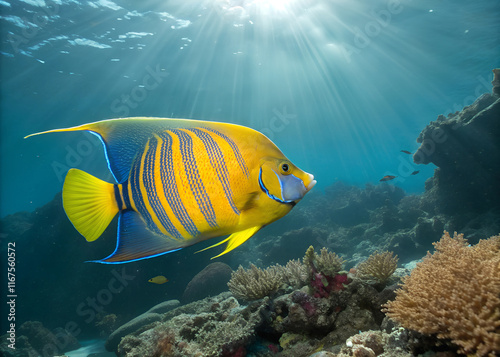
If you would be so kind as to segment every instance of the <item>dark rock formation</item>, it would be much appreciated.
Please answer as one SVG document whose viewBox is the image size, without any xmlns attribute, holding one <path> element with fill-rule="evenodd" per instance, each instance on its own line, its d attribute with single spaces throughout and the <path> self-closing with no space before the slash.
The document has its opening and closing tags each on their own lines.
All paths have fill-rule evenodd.
<svg viewBox="0 0 500 357">
<path fill-rule="evenodd" d="M 58 328 L 52 331 L 48 329 L 39 321 L 27 321 L 18 327 L 15 345 L 15 349 L 7 347 L 3 342 L 8 340 L 2 336 L 2 343 L 0 346 L 0 356 L 14 357 L 48 356 L 52 356 L 61 355 L 65 352 L 80 348 L 80 344 L 75 337 L 62 328 Z"/>
<path fill-rule="evenodd" d="M 214 296 L 228 290 L 227 284 L 231 276 L 232 270 L 230 266 L 220 262 L 216 262 L 208 265 L 196 275 L 193 278 L 188 284 L 183 294 L 182 301 L 189 302 L 202 299 L 209 296 Z"/>
<path fill-rule="evenodd" d="M 421 145 L 414 155 L 414 161 L 418 164 L 434 163 L 437 167 L 434 176 L 426 185 L 426 195 L 434 201 L 433 205 L 442 213 L 453 214 L 459 214 L 473 211 L 481 213 L 493 208 L 500 208 L 500 141 L 500 99 L 498 95 L 498 70 L 495 70 L 495 78 L 493 84 L 495 89 L 493 94 L 484 94 L 471 105 L 466 107 L 460 112 L 449 114 L 447 118 L 441 115 L 423 130 L 417 140 Z"/>
<path fill-rule="evenodd" d="M 147 312 L 140 315 L 125 324 L 121 326 L 110 335 L 106 342 L 105 346 L 108 351 L 116 351 L 119 343 L 123 337 L 143 327 L 151 324 L 161 319 L 161 314 Z"/>
</svg>

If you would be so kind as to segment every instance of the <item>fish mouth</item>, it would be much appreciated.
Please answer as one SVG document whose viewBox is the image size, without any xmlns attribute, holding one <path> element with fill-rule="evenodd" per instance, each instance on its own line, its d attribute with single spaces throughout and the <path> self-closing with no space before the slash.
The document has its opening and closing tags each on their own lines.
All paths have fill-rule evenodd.
<svg viewBox="0 0 500 357">
<path fill-rule="evenodd" d="M 306 173 L 308 176 L 310 180 L 309 184 L 306 187 L 306 192 L 310 191 L 316 184 L 317 182 L 318 181 L 314 180 L 314 176 L 312 174 Z"/>
</svg>

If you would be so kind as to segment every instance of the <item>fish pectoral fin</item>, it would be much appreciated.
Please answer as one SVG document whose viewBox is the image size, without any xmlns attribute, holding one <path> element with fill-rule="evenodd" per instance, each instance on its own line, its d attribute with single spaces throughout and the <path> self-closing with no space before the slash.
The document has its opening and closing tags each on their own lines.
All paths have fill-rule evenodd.
<svg viewBox="0 0 500 357">
<path fill-rule="evenodd" d="M 92 262 L 111 264 L 116 264 L 125 263 L 138 260 L 150 258 L 179 250 L 186 246 L 185 242 L 173 239 L 167 236 L 157 234 L 148 229 L 145 223 L 137 212 L 132 210 L 126 210 L 121 212 L 119 218 L 117 244 L 114 252 L 109 256 L 101 260 L 91 261 Z"/>
<path fill-rule="evenodd" d="M 245 230 L 231 234 L 230 236 L 221 242 L 210 247 L 209 248 L 216 246 L 228 241 L 228 243 L 224 251 L 218 255 L 211 258 L 212 259 L 219 257 L 227 253 L 236 248 L 242 244 L 250 238 L 258 231 L 263 227 L 261 226 L 255 226 Z"/>
</svg>

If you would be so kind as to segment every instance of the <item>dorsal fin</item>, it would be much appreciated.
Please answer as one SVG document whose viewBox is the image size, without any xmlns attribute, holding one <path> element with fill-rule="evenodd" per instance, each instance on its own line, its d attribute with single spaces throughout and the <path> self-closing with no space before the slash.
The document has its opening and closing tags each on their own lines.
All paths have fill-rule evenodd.
<svg viewBox="0 0 500 357">
<path fill-rule="evenodd" d="M 114 119 L 105 120 L 69 128 L 51 130 L 33 134 L 26 136 L 26 138 L 31 136 L 48 133 L 74 131 L 87 131 L 92 133 L 100 138 L 104 146 L 109 169 L 118 183 L 123 183 L 128 177 L 132 163 L 138 152 L 142 150 L 146 143 L 154 134 L 170 128 L 176 127 L 193 125 L 196 121 L 180 119 L 156 118 L 148 118 L 138 117 L 136 118 Z"/>
<path fill-rule="evenodd" d="M 244 131 L 245 137 L 258 133 L 253 130 L 239 125 L 234 124 L 184 119 L 134 117 L 130 118 L 110 119 L 68 128 L 50 130 L 29 135 L 24 138 L 47 133 L 75 131 L 88 131 L 98 136 L 103 143 L 109 168 L 118 183 L 122 183 L 128 179 L 129 173 L 134 159 L 139 152 L 141 152 L 147 142 L 153 135 L 168 130 L 183 128 L 190 128 L 199 127 L 215 129 L 221 134 L 225 136 L 228 131 Z M 258 135 L 263 136 L 259 132 Z"/>
</svg>

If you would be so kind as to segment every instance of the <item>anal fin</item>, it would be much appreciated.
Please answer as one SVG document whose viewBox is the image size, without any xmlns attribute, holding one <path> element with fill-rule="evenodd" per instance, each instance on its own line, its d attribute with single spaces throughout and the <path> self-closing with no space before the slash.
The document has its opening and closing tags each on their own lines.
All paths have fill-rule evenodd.
<svg viewBox="0 0 500 357">
<path fill-rule="evenodd" d="M 221 253 L 211 258 L 212 259 L 219 257 L 227 253 L 236 248 L 245 242 L 255 234 L 259 230 L 263 227 L 260 226 L 255 226 L 232 234 L 224 240 L 216 244 L 204 249 L 204 250 L 210 248 L 217 246 L 227 241 L 228 242 L 224 251 Z"/>
<path fill-rule="evenodd" d="M 145 223 L 137 212 L 132 210 L 125 210 L 120 213 L 118 227 L 117 244 L 114 252 L 103 260 L 90 261 L 93 262 L 108 264 L 117 264 L 130 262 L 154 257 L 179 250 L 186 246 L 184 242 L 165 236 L 158 235 L 147 228 Z"/>
</svg>

